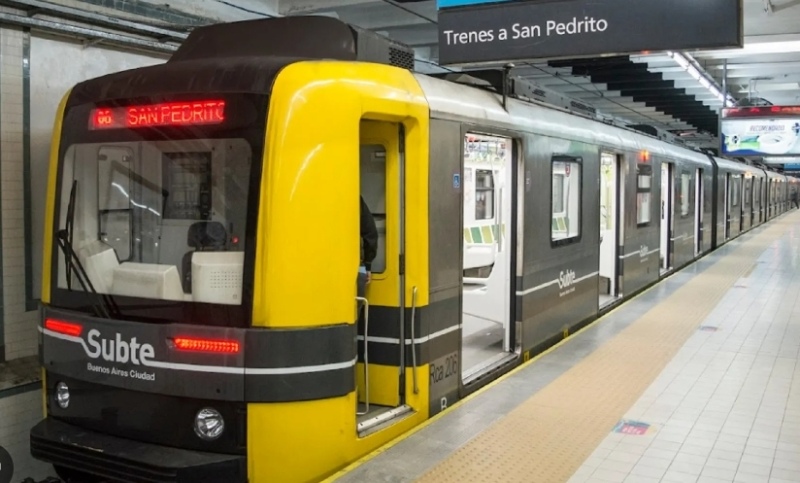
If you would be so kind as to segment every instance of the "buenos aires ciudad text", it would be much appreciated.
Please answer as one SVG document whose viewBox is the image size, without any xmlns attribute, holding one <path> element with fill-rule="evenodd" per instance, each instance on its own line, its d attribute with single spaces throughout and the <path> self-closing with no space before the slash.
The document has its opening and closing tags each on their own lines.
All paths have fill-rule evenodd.
<svg viewBox="0 0 800 483">
<path fill-rule="evenodd" d="M 596 19 L 592 17 L 585 17 L 581 19 L 574 17 L 570 21 L 564 22 L 553 20 L 535 24 L 515 23 L 507 28 L 472 30 L 468 31 L 444 30 L 443 34 L 448 45 L 483 43 L 499 41 L 528 39 L 557 36 L 565 36 L 606 32 L 610 23 L 604 19 Z"/>
</svg>

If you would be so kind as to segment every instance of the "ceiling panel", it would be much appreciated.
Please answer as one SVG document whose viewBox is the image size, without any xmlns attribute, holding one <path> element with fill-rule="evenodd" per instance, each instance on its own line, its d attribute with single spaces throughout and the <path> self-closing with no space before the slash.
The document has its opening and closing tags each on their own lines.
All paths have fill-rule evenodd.
<svg viewBox="0 0 800 483">
<path fill-rule="evenodd" d="M 669 130 L 697 130 L 716 135 L 718 127 L 718 109 L 723 105 L 716 96 L 693 77 L 670 56 L 661 54 L 621 56 L 607 58 L 540 61 L 518 64 L 513 73 L 538 84 L 591 104 L 600 111 L 638 123 L 650 123 Z M 746 49 L 709 52 L 690 52 L 698 67 L 721 86 L 725 84 L 735 98 L 758 102 L 762 99 L 773 104 L 800 104 L 800 0 L 743 0 Z M 419 57 L 433 64 L 437 61 L 438 28 L 435 1 L 363 0 L 280 0 L 281 14 L 320 14 L 331 15 L 358 26 L 372 30 L 415 47 Z M 781 52 L 751 52 L 749 45 L 781 45 Z"/>
</svg>

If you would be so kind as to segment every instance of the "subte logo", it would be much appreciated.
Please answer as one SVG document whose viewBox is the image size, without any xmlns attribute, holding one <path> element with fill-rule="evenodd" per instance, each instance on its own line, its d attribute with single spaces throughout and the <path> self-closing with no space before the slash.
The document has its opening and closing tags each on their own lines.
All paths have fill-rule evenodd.
<svg viewBox="0 0 800 483">
<path fill-rule="evenodd" d="M 9 453 L 0 445 L 0 483 L 10 483 L 12 479 L 14 471 L 14 467 L 12 459 Z"/>
</svg>

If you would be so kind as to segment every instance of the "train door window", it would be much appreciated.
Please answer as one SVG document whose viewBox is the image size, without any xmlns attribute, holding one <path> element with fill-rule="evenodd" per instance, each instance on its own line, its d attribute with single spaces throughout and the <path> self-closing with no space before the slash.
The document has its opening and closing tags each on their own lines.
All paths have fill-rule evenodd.
<svg viewBox="0 0 800 483">
<path fill-rule="evenodd" d="M 740 206 L 741 182 L 741 177 L 737 175 L 732 177 L 731 189 L 732 193 L 731 194 L 732 201 L 731 205 L 733 209 Z"/>
<path fill-rule="evenodd" d="M 554 243 L 560 245 L 579 240 L 581 227 L 581 203 L 582 197 L 581 174 L 582 162 L 581 158 L 562 156 L 555 156 L 552 160 L 552 202 L 551 238 Z"/>
<path fill-rule="evenodd" d="M 652 192 L 652 165 L 640 163 L 637 166 L 637 225 L 641 227 L 647 225 L 651 222 L 652 210 L 652 204 L 651 200 Z"/>
<path fill-rule="evenodd" d="M 510 138 L 481 133 L 465 133 L 463 159 L 465 176 L 463 187 L 463 224 L 464 236 L 462 294 L 461 359 L 462 381 L 468 384 L 507 359 L 514 346 L 511 339 L 512 315 L 511 307 L 512 293 L 511 276 L 516 273 L 516 267 L 512 267 L 513 253 L 510 234 L 514 189 L 512 181 L 515 164 L 514 141 Z"/>
<path fill-rule="evenodd" d="M 691 215 L 691 174 L 687 172 L 681 172 L 680 195 L 680 210 L 681 218 L 685 218 Z"/>
<path fill-rule="evenodd" d="M 379 144 L 365 144 L 360 147 L 360 194 L 373 216 L 378 232 L 378 242 L 377 253 L 371 268 L 372 274 L 379 275 L 385 273 L 386 262 L 387 211 L 386 204 L 386 150 L 384 146 Z"/>
<path fill-rule="evenodd" d="M 752 178 L 746 178 L 744 182 L 744 191 L 743 204 L 744 208 L 749 208 L 751 204 L 751 200 L 752 192 L 751 186 Z"/>
</svg>

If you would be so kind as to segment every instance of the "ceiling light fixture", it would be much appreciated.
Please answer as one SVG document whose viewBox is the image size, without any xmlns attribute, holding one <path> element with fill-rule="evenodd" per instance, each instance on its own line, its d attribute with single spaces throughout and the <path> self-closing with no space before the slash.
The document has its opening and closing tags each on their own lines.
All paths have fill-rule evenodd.
<svg viewBox="0 0 800 483">
<path fill-rule="evenodd" d="M 713 78 L 708 75 L 690 58 L 684 54 L 677 52 L 668 51 L 667 54 L 693 78 L 696 80 L 714 96 L 719 102 L 723 103 L 723 107 L 733 106 L 737 105 L 735 99 L 729 94 L 722 95 L 722 89 Z"/>
</svg>

